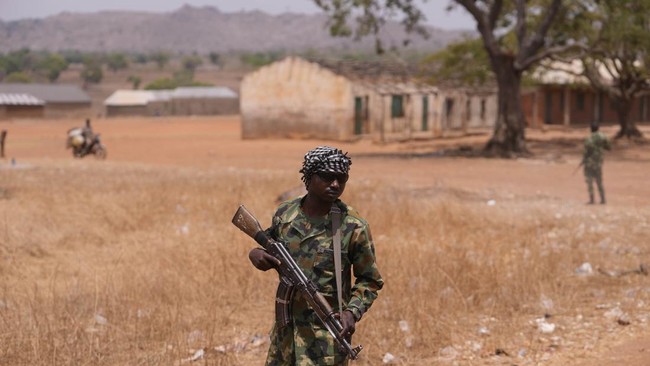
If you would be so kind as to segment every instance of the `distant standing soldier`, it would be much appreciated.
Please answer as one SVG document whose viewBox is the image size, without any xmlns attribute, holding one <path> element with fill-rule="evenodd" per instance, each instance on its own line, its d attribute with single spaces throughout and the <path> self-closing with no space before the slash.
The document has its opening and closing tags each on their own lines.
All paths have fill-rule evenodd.
<svg viewBox="0 0 650 366">
<path fill-rule="evenodd" d="M 582 162 L 584 169 L 584 174 L 588 189 L 589 195 L 589 204 L 595 204 L 594 200 L 593 181 L 595 181 L 598 188 L 601 201 L 600 200 L 601 205 L 606 203 L 602 176 L 603 154 L 603 150 L 610 150 L 611 146 L 609 140 L 604 134 L 599 131 L 599 127 L 597 123 L 593 123 L 591 126 L 591 135 L 585 139 L 584 146 L 584 152 Z"/>
</svg>

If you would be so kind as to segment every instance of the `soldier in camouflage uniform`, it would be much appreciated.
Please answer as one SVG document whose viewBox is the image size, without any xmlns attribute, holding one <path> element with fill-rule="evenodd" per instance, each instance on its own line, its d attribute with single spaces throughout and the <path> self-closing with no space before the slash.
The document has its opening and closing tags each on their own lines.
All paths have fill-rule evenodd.
<svg viewBox="0 0 650 366">
<path fill-rule="evenodd" d="M 307 191 L 306 195 L 281 203 L 273 217 L 272 225 L 266 232 L 276 240 L 286 243 L 288 250 L 307 277 L 315 284 L 334 309 L 339 309 L 335 276 L 331 209 L 334 204 L 341 210 L 341 247 L 343 310 L 339 316 L 343 329 L 341 334 L 349 339 L 355 331 L 356 324 L 373 303 L 384 283 L 376 264 L 374 246 L 368 224 L 357 212 L 339 199 L 345 188 L 351 163 L 350 158 L 340 150 L 322 145 L 306 153 L 301 173 Z M 282 328 L 276 323 L 271 332 L 271 342 L 266 361 L 266 366 L 294 365 L 298 366 L 319 365 L 347 365 L 346 354 L 340 351 L 335 341 L 302 297 L 296 291 L 291 302 L 291 322 Z M 248 256 L 255 267 L 264 271 L 272 268 L 278 264 L 277 260 L 260 248 L 254 248 Z M 356 281 L 352 286 L 352 273 Z"/>
<path fill-rule="evenodd" d="M 589 204 L 594 204 L 594 199 L 593 182 L 595 180 L 599 193 L 601 201 L 600 200 L 601 205 L 606 203 L 602 177 L 603 150 L 610 150 L 611 148 L 609 140 L 603 133 L 599 132 L 599 128 L 597 124 L 591 124 L 591 135 L 585 139 L 584 146 L 584 152 L 582 162 L 584 169 L 584 175 L 588 187 L 589 197 Z"/>
</svg>

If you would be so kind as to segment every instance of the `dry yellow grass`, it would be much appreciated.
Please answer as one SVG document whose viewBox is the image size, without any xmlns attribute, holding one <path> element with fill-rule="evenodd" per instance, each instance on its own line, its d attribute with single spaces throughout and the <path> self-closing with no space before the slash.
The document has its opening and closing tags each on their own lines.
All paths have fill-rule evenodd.
<svg viewBox="0 0 650 366">
<path fill-rule="evenodd" d="M 249 340 L 270 328 L 275 275 L 254 271 L 245 256 L 254 243 L 229 223 L 236 208 L 242 201 L 266 225 L 275 205 L 272 198 L 294 182 L 281 174 L 137 166 L 111 163 L 61 162 L 32 168 L 3 170 L 0 183 L 3 188 L 0 275 L 4 278 L 0 294 L 0 364 L 9 365 L 178 365 L 200 348 L 209 351 L 199 365 L 260 365 L 267 345 L 255 346 Z M 571 317 L 584 299 L 590 298 L 589 279 L 576 278 L 572 271 L 586 259 L 597 263 L 610 254 L 597 245 L 608 238 L 631 246 L 644 246 L 635 227 L 647 224 L 647 211 L 620 217 L 616 225 L 598 223 L 601 213 L 594 218 L 576 213 L 576 207 L 512 201 L 491 208 L 481 200 L 459 199 L 459 192 L 443 188 L 417 193 L 365 182 L 351 185 L 345 199 L 362 211 L 371 223 L 386 288 L 362 324 L 355 340 L 366 346 L 358 365 L 378 365 L 386 351 L 398 357 L 400 364 L 414 365 L 437 364 L 440 349 L 454 345 L 471 364 L 483 364 L 498 347 L 512 353 L 525 348 L 529 359 L 540 357 L 549 345 L 539 339 L 537 329 L 526 323 L 548 312 Z M 635 258 L 623 256 L 615 261 L 618 266 L 638 266 Z M 543 296 L 554 300 L 553 310 L 539 306 Z M 400 330 L 399 321 L 409 324 L 409 331 Z M 491 333 L 487 337 L 478 333 L 482 326 Z M 214 349 L 225 345 L 225 353 Z"/>
<path fill-rule="evenodd" d="M 185 365 L 198 349 L 207 351 L 196 365 L 261 365 L 268 343 L 259 344 L 270 328 L 276 275 L 255 271 L 246 258 L 254 243 L 229 222 L 238 205 L 243 202 L 266 226 L 275 206 L 274 198 L 286 188 L 295 186 L 295 178 L 281 172 L 208 168 L 183 168 L 89 161 L 48 161 L 17 169 L 0 169 L 0 365 Z M 595 321 L 603 316 L 594 305 L 615 302 L 632 316 L 643 314 L 637 305 L 649 295 L 642 276 L 611 278 L 603 276 L 577 277 L 573 271 L 585 261 L 615 269 L 635 267 L 647 257 L 648 209 L 617 207 L 588 210 L 580 204 L 539 197 L 515 199 L 497 195 L 498 205 L 486 205 L 487 196 L 443 185 L 414 191 L 360 178 L 351 182 L 343 198 L 367 217 L 371 225 L 386 287 L 360 326 L 353 343 L 365 346 L 357 365 L 379 365 L 386 352 L 396 356 L 395 365 L 445 365 L 448 358 L 461 365 L 504 364 L 540 364 L 549 352 L 560 347 L 587 354 L 572 320 Z M 562 330 L 564 342 L 541 333 L 530 323 L 548 312 Z M 642 326 L 636 317 L 628 329 Z M 511 356 L 493 356 L 498 348 Z M 608 334 L 616 336 L 619 328 L 613 328 Z M 620 295 L 633 288 L 634 294 Z"/>
</svg>

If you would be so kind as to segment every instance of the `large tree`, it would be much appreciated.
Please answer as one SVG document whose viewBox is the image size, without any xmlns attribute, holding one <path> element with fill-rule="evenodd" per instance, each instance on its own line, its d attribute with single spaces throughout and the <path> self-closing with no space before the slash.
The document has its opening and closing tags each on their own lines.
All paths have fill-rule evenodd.
<svg viewBox="0 0 650 366">
<path fill-rule="evenodd" d="M 650 90 L 650 69 L 650 39 L 648 35 L 650 30 L 650 0 L 596 0 L 593 13 L 594 21 L 587 23 L 582 27 L 584 37 L 589 40 L 589 45 L 582 54 L 582 59 L 584 74 L 589 80 L 593 87 L 607 94 L 613 102 L 613 106 L 617 112 L 620 128 L 616 138 L 626 137 L 630 138 L 643 137 L 634 119 L 630 117 L 633 101 L 641 94 Z"/>
<path fill-rule="evenodd" d="M 520 94 L 523 73 L 541 60 L 557 53 L 561 53 L 576 45 L 560 32 L 552 32 L 554 22 L 569 21 L 585 10 L 580 4 L 581 0 L 535 0 L 455 0 L 450 2 L 450 7 L 460 6 L 470 13 L 476 21 L 476 27 L 483 41 L 498 88 L 498 112 L 493 135 L 486 146 L 486 150 L 497 155 L 508 156 L 528 153 L 525 138 L 526 121 L 522 109 Z M 379 29 L 389 18 L 397 13 L 402 15 L 402 22 L 408 31 L 420 31 L 423 15 L 412 0 L 314 0 L 316 4 L 326 11 L 330 19 L 331 31 L 333 35 L 349 35 L 354 32 L 358 37 L 368 34 L 378 34 Z M 349 25 L 350 18 L 355 18 L 356 26 Z"/>
</svg>

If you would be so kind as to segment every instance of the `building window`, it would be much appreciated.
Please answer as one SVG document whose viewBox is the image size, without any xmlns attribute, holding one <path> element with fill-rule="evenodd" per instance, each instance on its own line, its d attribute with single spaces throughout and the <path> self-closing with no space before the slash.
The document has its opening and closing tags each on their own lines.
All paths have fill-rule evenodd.
<svg viewBox="0 0 650 366">
<path fill-rule="evenodd" d="M 404 96 L 402 95 L 392 95 L 391 110 L 391 117 L 394 118 L 404 117 L 405 113 L 404 112 Z"/>
<path fill-rule="evenodd" d="M 552 124 L 553 122 L 552 117 L 553 119 L 553 95 L 551 91 L 547 91 L 545 94 L 545 104 L 544 123 L 547 124 Z"/>
<path fill-rule="evenodd" d="M 480 108 L 480 118 L 483 122 L 486 118 L 486 101 L 485 99 L 481 99 Z"/>
<path fill-rule="evenodd" d="M 584 92 L 577 92 L 576 95 L 576 107 L 578 111 L 584 111 L 585 96 Z"/>
</svg>

